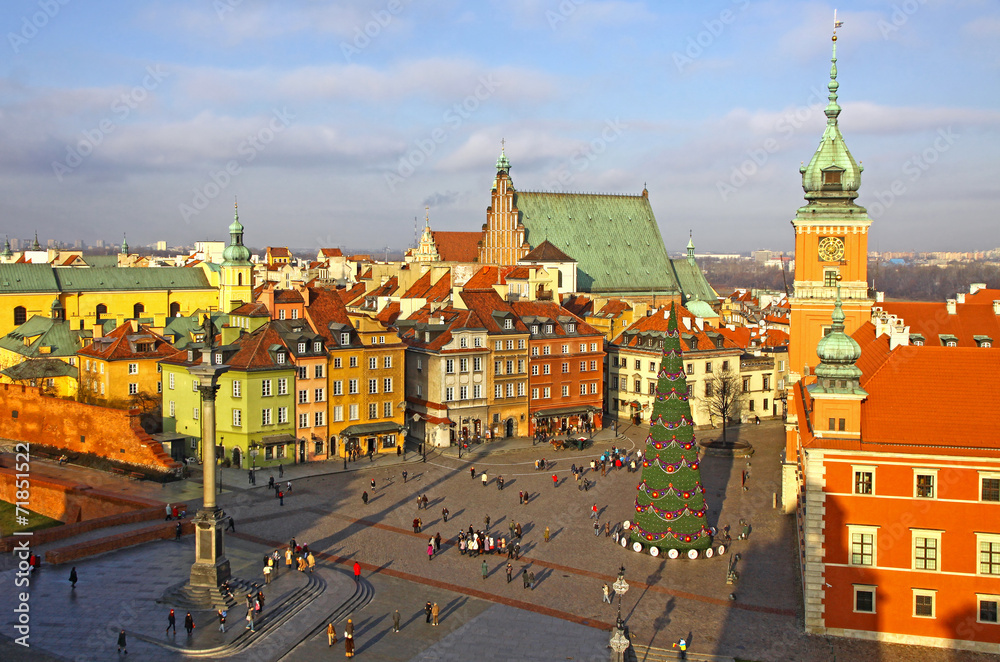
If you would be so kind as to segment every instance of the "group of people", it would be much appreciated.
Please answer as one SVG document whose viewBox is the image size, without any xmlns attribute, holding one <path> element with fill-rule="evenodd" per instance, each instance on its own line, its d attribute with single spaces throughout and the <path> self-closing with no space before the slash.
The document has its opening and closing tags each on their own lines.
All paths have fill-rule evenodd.
<svg viewBox="0 0 1000 662">
<path fill-rule="evenodd" d="M 349 618 L 345 626 L 344 640 L 345 642 L 345 657 L 353 657 L 354 653 L 354 629 L 353 620 Z M 331 622 L 327 626 L 328 647 L 331 647 L 338 642 L 335 625 Z M 398 625 L 398 612 L 397 610 L 394 622 Z"/>
<path fill-rule="evenodd" d="M 520 558 L 520 543 L 514 541 L 513 526 L 510 545 L 504 536 L 495 536 L 489 533 L 487 524 L 486 530 L 475 530 L 471 524 L 467 531 L 458 531 L 457 542 L 461 555 L 478 556 L 485 554 L 506 554 L 508 559 Z M 516 527 L 518 541 L 520 537 L 521 527 L 518 523 Z"/>
</svg>

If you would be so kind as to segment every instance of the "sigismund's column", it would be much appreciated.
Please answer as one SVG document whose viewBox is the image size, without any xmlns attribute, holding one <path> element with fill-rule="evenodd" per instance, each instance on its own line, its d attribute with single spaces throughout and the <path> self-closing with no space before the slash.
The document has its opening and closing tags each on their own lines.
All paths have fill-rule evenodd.
<svg viewBox="0 0 1000 662">
<path fill-rule="evenodd" d="M 216 500 L 216 421 L 215 406 L 219 376 L 228 370 L 228 366 L 221 365 L 221 354 L 216 355 L 217 364 L 212 362 L 213 356 L 211 343 L 202 350 L 202 364 L 190 368 L 190 373 L 199 379 L 199 391 L 201 395 L 202 425 L 203 504 L 193 521 L 195 529 L 195 560 L 191 568 L 190 583 L 191 588 L 215 589 L 231 577 L 230 562 L 225 556 L 224 525 Z"/>
</svg>

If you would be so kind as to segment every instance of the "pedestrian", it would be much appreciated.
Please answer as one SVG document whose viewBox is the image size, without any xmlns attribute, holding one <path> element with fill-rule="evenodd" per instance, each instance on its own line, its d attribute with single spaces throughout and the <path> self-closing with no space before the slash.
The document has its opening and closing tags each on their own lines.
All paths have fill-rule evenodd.
<svg viewBox="0 0 1000 662">
<path fill-rule="evenodd" d="M 412 522 L 412 526 L 414 534 L 415 533 L 419 533 L 419 530 L 421 522 L 420 518 L 414 518 Z"/>
<path fill-rule="evenodd" d="M 547 525 L 544 531 L 544 540 L 547 544 L 548 543 L 550 538 L 550 530 L 548 526 Z"/>
<path fill-rule="evenodd" d="M 174 609 L 170 609 L 168 617 L 168 625 L 165 632 L 170 632 L 172 628 L 174 634 L 176 634 L 175 614 Z"/>
<path fill-rule="evenodd" d="M 488 483 L 488 477 L 487 472 L 484 471 L 481 475 L 481 481 L 484 488 Z"/>
<path fill-rule="evenodd" d="M 223 610 L 219 609 L 217 613 L 218 613 L 219 623 L 219 631 L 225 633 L 225 623 L 227 615 L 227 610 Z"/>
<path fill-rule="evenodd" d="M 252 605 L 248 601 L 248 605 L 246 617 L 247 624 L 245 628 L 250 630 L 251 632 L 255 632 L 254 621 L 254 610 Z"/>
<path fill-rule="evenodd" d="M 370 482 L 371 489 L 373 493 L 376 491 L 376 482 L 374 478 L 372 478 Z"/>
<path fill-rule="evenodd" d="M 516 542 L 513 546 L 513 551 L 515 558 L 515 560 L 519 560 L 520 552 L 520 544 Z"/>
<path fill-rule="evenodd" d="M 69 581 L 71 582 L 71 588 L 74 589 L 78 580 L 77 572 L 75 566 L 71 570 L 69 577 Z"/>
<path fill-rule="evenodd" d="M 519 505 L 524 503 L 524 495 L 523 491 L 519 491 Z"/>
<path fill-rule="evenodd" d="M 439 552 L 440 550 L 442 538 L 440 532 L 437 532 L 433 539 L 434 543 L 434 547 L 435 553 Z"/>
<path fill-rule="evenodd" d="M 687 641 L 682 637 L 679 641 L 672 644 L 673 648 L 677 648 L 680 652 L 680 660 L 686 660 Z"/>
<path fill-rule="evenodd" d="M 253 478 L 254 480 L 253 472 L 252 470 L 248 470 L 248 484 L 253 484 Z"/>
<path fill-rule="evenodd" d="M 438 603 L 434 602 L 432 608 L 432 625 L 436 627 L 439 623 L 439 619 L 440 611 Z"/>
<path fill-rule="evenodd" d="M 348 619 L 345 631 L 345 657 L 353 657 L 354 653 L 354 628 L 352 619 Z"/>
<path fill-rule="evenodd" d="M 291 570 L 293 563 L 293 547 L 290 545 L 285 554 L 286 567 Z"/>
<path fill-rule="evenodd" d="M 489 515 L 487 514 L 484 519 L 485 529 L 485 530 L 489 531 L 491 519 Z"/>
<path fill-rule="evenodd" d="M 279 505 L 283 507 L 283 504 L 284 492 L 279 490 L 277 493 L 279 500 Z"/>
<path fill-rule="evenodd" d="M 262 612 L 264 608 L 265 604 L 265 596 L 262 590 L 259 589 L 256 598 L 259 604 L 258 612 Z"/>
<path fill-rule="evenodd" d="M 333 645 L 337 643 L 336 629 L 333 622 L 329 622 L 327 629 L 328 643 L 328 647 L 332 647 Z"/>
<path fill-rule="evenodd" d="M 422 496 L 418 494 L 416 499 L 417 503 L 417 506 L 418 510 L 422 509 Z"/>
<path fill-rule="evenodd" d="M 403 470 L 402 472 L 402 476 L 404 483 L 404 485 L 407 481 L 407 477 L 408 475 L 406 470 Z"/>
<path fill-rule="evenodd" d="M 398 609 L 395 609 L 393 615 L 393 632 L 399 633 L 400 629 L 400 613 Z"/>
<path fill-rule="evenodd" d="M 595 521 L 594 526 L 594 534 L 595 536 L 599 536 L 601 528 L 601 527 L 598 521 Z"/>
<path fill-rule="evenodd" d="M 117 643 L 118 653 L 121 654 L 124 650 L 124 654 L 128 655 L 127 646 L 127 639 L 126 634 L 123 628 L 118 635 Z"/>
<path fill-rule="evenodd" d="M 312 552 L 308 552 L 307 557 L 307 561 L 310 573 L 313 573 L 316 565 L 316 560 L 314 555 Z"/>
<path fill-rule="evenodd" d="M 422 497 L 422 508 L 427 510 L 428 506 L 428 500 L 426 495 L 425 493 Z"/>
<path fill-rule="evenodd" d="M 283 477 L 283 465 L 279 463 L 278 468 L 279 474 L 279 478 L 282 477 Z"/>
<path fill-rule="evenodd" d="M 433 543 L 429 543 L 427 549 L 428 560 L 430 561 L 433 559 L 434 551 Z"/>
<path fill-rule="evenodd" d="M 598 507 L 597 503 L 594 503 L 591 509 L 591 518 L 596 519 L 597 519 L 598 515 Z"/>
<path fill-rule="evenodd" d="M 270 489 L 274 489 L 275 483 L 274 477 L 273 474 L 269 476 L 268 488 Z"/>
<path fill-rule="evenodd" d="M 605 583 L 602 588 L 603 594 L 603 603 L 613 604 L 610 597 L 610 589 L 607 583 Z"/>
<path fill-rule="evenodd" d="M 484 581 L 486 580 L 489 573 L 489 568 L 487 563 L 485 559 L 482 563 L 481 569 L 482 573 L 482 577 Z"/>
<path fill-rule="evenodd" d="M 193 630 L 195 626 L 191 613 L 187 611 L 185 618 L 185 623 L 184 625 L 187 632 L 188 637 L 191 637 Z"/>
<path fill-rule="evenodd" d="M 432 604 L 429 600 L 425 605 L 424 612 L 425 610 L 426 623 L 431 624 Z"/>
<path fill-rule="evenodd" d="M 604 526 L 604 529 L 605 537 L 610 537 L 610 521 L 607 521 Z"/>
<path fill-rule="evenodd" d="M 504 483 L 504 479 L 501 475 L 497 478 L 498 490 L 502 491 L 503 489 Z"/>
<path fill-rule="evenodd" d="M 181 539 L 182 533 L 182 526 L 181 522 L 177 522 L 175 526 L 175 541 L 179 541 Z"/>
<path fill-rule="evenodd" d="M 522 528 L 519 522 L 518 521 L 515 525 L 514 532 L 519 541 L 522 537 Z"/>
<path fill-rule="evenodd" d="M 301 556 L 297 556 L 297 568 L 299 572 L 304 572 L 307 568 L 307 562 L 305 558 Z"/>
<path fill-rule="evenodd" d="M 525 590 L 529 588 L 529 577 L 528 573 L 526 569 L 524 569 L 523 571 L 522 569 L 523 589 L 526 589 Z"/>
<path fill-rule="evenodd" d="M 263 572 L 265 580 L 265 584 L 270 584 L 271 580 L 272 566 L 269 564 L 263 567 Z"/>
<path fill-rule="evenodd" d="M 552 476 L 553 484 L 554 488 L 558 486 L 558 479 L 557 475 L 553 474 Z"/>
<path fill-rule="evenodd" d="M 354 564 L 353 569 L 355 579 L 356 583 L 360 581 L 361 569 L 360 563 L 356 561 Z"/>
<path fill-rule="evenodd" d="M 447 507 L 446 507 L 442 509 L 443 522 L 447 522 L 448 520 L 449 511 Z"/>
<path fill-rule="evenodd" d="M 534 589 L 535 581 L 535 576 L 534 571 L 530 572 L 528 578 L 530 589 L 532 590 Z"/>
<path fill-rule="evenodd" d="M 364 505 L 367 505 L 369 498 L 367 491 L 363 491 L 362 498 Z"/>
<path fill-rule="evenodd" d="M 172 509 L 170 504 L 169 503 L 165 505 L 165 521 L 170 521 L 172 518 Z"/>
<path fill-rule="evenodd" d="M 402 445 L 397 445 L 396 451 L 397 453 L 397 457 L 403 456 L 402 455 Z"/>
<path fill-rule="evenodd" d="M 228 518 L 228 530 L 229 530 L 235 533 L 235 525 L 234 518 L 230 515 Z"/>
<path fill-rule="evenodd" d="M 286 486 L 286 492 L 290 493 L 292 490 L 292 485 L 290 481 L 287 481 Z"/>
<path fill-rule="evenodd" d="M 509 561 L 506 565 L 506 573 L 507 583 L 510 583 L 512 581 L 512 577 L 513 569 L 512 565 Z"/>
<path fill-rule="evenodd" d="M 475 469 L 473 465 L 471 468 L 470 466 L 470 478 L 474 479 L 475 477 Z"/>
</svg>

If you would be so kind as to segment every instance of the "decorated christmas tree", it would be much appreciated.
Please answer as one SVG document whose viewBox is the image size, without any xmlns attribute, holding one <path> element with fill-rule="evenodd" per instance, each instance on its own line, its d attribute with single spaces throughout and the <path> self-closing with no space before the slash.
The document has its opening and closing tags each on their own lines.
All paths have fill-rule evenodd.
<svg viewBox="0 0 1000 662">
<path fill-rule="evenodd" d="M 672 304 L 664 344 L 649 432 L 646 442 L 642 467 L 642 478 L 635 501 L 635 516 L 630 539 L 633 545 L 638 542 L 645 548 L 659 548 L 653 554 L 658 554 L 660 550 L 676 549 L 680 553 L 711 548 L 712 534 L 706 521 L 705 491 L 701 481 L 697 446 L 695 438 L 676 312 Z"/>
</svg>

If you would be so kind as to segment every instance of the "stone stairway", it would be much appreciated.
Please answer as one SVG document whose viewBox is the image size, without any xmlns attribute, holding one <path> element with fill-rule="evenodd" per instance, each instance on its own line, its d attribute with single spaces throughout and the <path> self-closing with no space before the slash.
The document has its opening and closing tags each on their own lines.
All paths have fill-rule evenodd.
<svg viewBox="0 0 1000 662">
<path fill-rule="evenodd" d="M 682 658 L 679 649 L 665 649 L 633 644 L 626 653 L 625 658 L 627 662 L 674 662 L 682 659 L 691 662 L 735 662 L 733 657 L 706 654 L 687 651 L 686 656 Z"/>
</svg>

